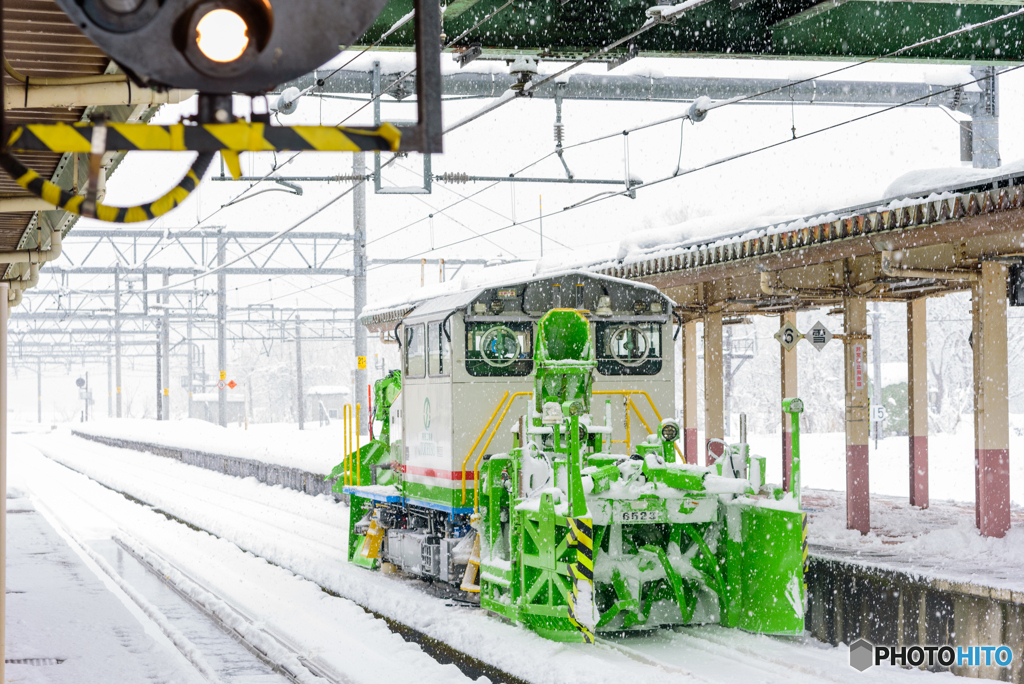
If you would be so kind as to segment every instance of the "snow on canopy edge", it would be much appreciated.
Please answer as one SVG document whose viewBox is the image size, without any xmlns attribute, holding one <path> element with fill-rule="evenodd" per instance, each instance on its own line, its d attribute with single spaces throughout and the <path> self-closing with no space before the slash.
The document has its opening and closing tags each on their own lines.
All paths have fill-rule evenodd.
<svg viewBox="0 0 1024 684">
<path fill-rule="evenodd" d="M 876 211 L 892 210 L 968 194 L 981 185 L 1005 183 L 1011 187 L 1024 181 L 1024 158 L 995 169 L 985 170 L 966 168 L 930 169 L 904 174 L 888 186 L 885 198 L 854 206 L 801 217 L 751 217 L 747 215 L 734 216 L 730 225 L 726 216 L 723 229 L 715 233 L 696 236 L 687 234 L 687 228 L 718 217 L 704 217 L 672 226 L 635 232 L 619 244 L 619 253 L 600 262 L 587 265 L 587 269 L 604 270 L 627 266 L 651 260 L 704 249 L 709 249 L 757 238 L 833 222 Z M 659 244 L 654 244 L 659 234 L 667 237 Z M 679 236 L 672 240 L 672 233 Z"/>
<path fill-rule="evenodd" d="M 454 295 L 472 294 L 467 303 L 485 290 L 501 286 L 521 285 L 548 279 L 576 275 L 580 275 L 599 280 L 618 283 L 655 292 L 664 297 L 673 307 L 676 303 L 656 286 L 595 272 L 589 269 L 575 268 L 545 271 L 542 261 L 523 261 L 497 266 L 490 266 L 458 279 L 441 284 L 409 291 L 406 297 L 366 307 L 359 314 L 360 321 L 365 325 L 384 322 L 368 320 L 375 318 L 396 322 L 415 312 L 418 307 L 432 300 L 450 297 L 453 302 L 465 299 Z M 512 265 L 520 268 L 511 269 Z"/>
</svg>

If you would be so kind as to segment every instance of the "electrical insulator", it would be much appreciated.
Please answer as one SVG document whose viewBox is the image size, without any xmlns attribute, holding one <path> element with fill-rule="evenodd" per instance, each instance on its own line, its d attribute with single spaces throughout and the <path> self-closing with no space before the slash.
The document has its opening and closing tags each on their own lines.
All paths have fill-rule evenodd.
<svg viewBox="0 0 1024 684">
<path fill-rule="evenodd" d="M 435 178 L 443 183 L 464 184 L 469 182 L 469 173 L 450 172 L 446 172 Z"/>
<path fill-rule="evenodd" d="M 554 124 L 554 140 L 557 144 L 561 145 L 564 139 L 564 123 L 559 121 Z"/>
</svg>

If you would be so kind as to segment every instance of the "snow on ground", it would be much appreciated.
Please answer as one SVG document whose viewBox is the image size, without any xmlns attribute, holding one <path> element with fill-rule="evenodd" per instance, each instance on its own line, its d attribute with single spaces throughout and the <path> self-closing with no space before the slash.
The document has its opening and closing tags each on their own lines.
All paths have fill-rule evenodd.
<svg viewBox="0 0 1024 684">
<path fill-rule="evenodd" d="M 870 482 L 872 497 L 872 533 L 864 537 L 845 528 L 845 437 L 842 433 L 802 434 L 801 475 L 804 487 L 815 491 L 808 500 L 811 515 L 810 539 L 817 553 L 943 579 L 1024 590 L 1024 578 L 1013 570 L 1024 565 L 1024 513 L 1015 506 L 1012 531 L 1005 539 L 982 539 L 974 523 L 974 488 L 963 483 L 973 483 L 973 437 L 966 430 L 954 435 L 934 436 L 931 441 L 929 481 L 931 508 L 923 511 L 909 507 L 908 445 L 906 436 L 881 439 L 877 450 L 871 441 Z M 227 430 L 199 421 L 188 421 L 186 430 L 179 423 L 137 420 L 124 420 L 78 425 L 91 433 L 190 448 L 203 445 L 205 450 L 311 469 L 317 451 L 335 448 L 333 428 L 300 432 L 292 425 L 250 426 L 250 431 Z M 320 508 L 306 504 L 289 530 L 323 524 L 317 544 L 330 540 L 341 558 L 344 546 L 332 537 L 340 527 L 347 531 L 347 518 L 336 508 L 333 517 L 313 517 Z M 752 453 L 776 454 L 768 459 L 768 480 L 781 482 L 780 435 L 750 435 Z M 1011 499 L 1017 506 L 1024 505 L 1024 460 L 1011 460 Z M 159 505 L 173 505 L 174 493 L 156 492 L 143 498 Z M 277 525 L 276 514 L 261 518 L 259 509 L 248 513 L 267 525 Z M 1024 436 L 1012 434 L 1010 450 L 1024 449 Z M 248 480 L 245 497 L 256 497 L 260 485 Z M 130 464 L 136 458 L 131 452 L 111 451 Z M 310 497 L 297 493 L 296 505 Z M 333 465 L 336 456 L 319 460 Z M 245 502 L 233 504 L 248 512 Z"/>
<path fill-rule="evenodd" d="M 593 647 L 552 642 L 474 610 L 425 594 L 419 582 L 362 570 L 344 561 L 347 509 L 339 503 L 187 466 L 166 458 L 114 448 L 63 435 L 31 436 L 32 442 L 49 460 L 23 442 L 12 443 L 12 462 L 22 478 L 31 472 L 39 492 L 49 492 L 56 502 L 85 496 L 93 506 L 103 506 L 125 531 L 217 584 L 217 590 L 263 614 L 274 611 L 266 605 L 275 595 L 309 583 L 298 578 L 306 578 L 379 613 L 394 618 L 469 655 L 526 680 L 542 684 L 582 679 L 597 684 L 641 679 L 645 682 L 710 681 L 819 682 L 823 677 L 840 682 L 887 681 L 912 677 L 950 676 L 878 667 L 862 675 L 849 667 L 846 647 L 833 648 L 806 638 L 778 639 L 713 628 L 692 628 L 641 635 Z M 77 474 L 60 469 L 55 459 L 113 488 L 132 495 L 222 537 L 218 541 L 163 520 Z M 266 615 L 267 622 L 280 619 L 297 631 L 316 624 L 326 594 L 321 594 L 319 604 L 310 597 L 291 599 L 291 617 Z M 277 578 L 277 585 L 239 586 L 239 580 L 258 567 Z M 361 645 L 378 638 L 358 622 L 360 634 L 351 638 Z M 335 634 L 321 655 L 346 650 Z M 276 568 L 238 552 L 235 544 L 281 567 Z M 332 603 L 334 612 L 350 604 Z M 52 482 L 68 489 L 54 492 Z M 78 525 L 89 526 L 88 520 L 78 519 Z"/>
<path fill-rule="evenodd" d="M 905 499 L 874 495 L 871 500 L 872 524 L 870 534 L 862 536 L 858 531 L 846 529 L 845 493 L 840 492 L 804 489 L 803 506 L 809 512 L 808 538 L 811 554 L 906 572 L 926 578 L 940 579 L 1024 592 L 1024 576 L 1020 570 L 1024 565 L 1024 509 L 1014 507 L 1011 514 L 1013 527 L 1003 539 L 981 537 L 976 526 L 974 505 L 947 501 L 932 503 L 928 509 L 913 508 Z"/>
<path fill-rule="evenodd" d="M 108 539 L 116 535 L 128 535 L 176 564 L 184 573 L 200 578 L 207 587 L 258 624 L 269 625 L 287 641 L 303 645 L 307 656 L 320 660 L 352 682 L 407 681 L 447 683 L 467 680 L 454 665 L 441 665 L 387 628 L 386 624 L 344 599 L 329 596 L 314 583 L 242 551 L 232 542 L 194 531 L 54 463 L 17 437 L 10 441 L 10 482 L 30 491 L 81 539 Z M 112 486 L 143 482 L 168 492 L 161 484 L 189 485 L 187 481 L 163 476 L 161 465 L 212 475 L 168 460 L 140 454 L 151 468 L 137 467 Z M 318 500 L 262 487 L 274 503 L 289 502 L 293 517 L 310 519 L 309 525 L 316 528 Z M 83 459 L 78 465 L 100 464 L 104 447 L 75 450 L 76 444 L 90 445 L 82 440 L 66 438 L 56 443 Z M 252 510 L 241 509 L 234 519 L 259 536 L 266 532 L 275 543 L 268 524 L 251 516 Z M 226 491 L 196 487 L 208 499 L 234 506 L 245 502 Z M 331 548 L 316 544 L 307 536 L 296 543 L 315 559 L 331 558 Z M 258 486 L 254 482 L 219 476 L 240 491 Z M 98 681 L 146 681 L 146 677 L 109 677 Z M 130 487 L 141 495 L 151 490 L 144 487 Z M 124 466 L 106 461 L 104 465 L 121 470 Z M 188 514 L 188 507 L 177 506 L 175 512 Z M 162 681 L 188 681 L 178 677 Z M 85 617 L 78 624 L 89 624 Z"/>
<path fill-rule="evenodd" d="M 935 434 L 929 438 L 929 489 L 931 502 L 952 501 L 974 504 L 974 450 L 973 429 L 969 420 L 957 434 Z M 843 433 L 801 433 L 801 477 L 803 487 L 841 491 L 846 490 L 845 437 Z M 874 439 L 870 443 L 869 466 L 869 486 L 872 494 L 900 497 L 907 501 L 909 494 L 908 437 L 893 436 L 880 440 L 876 449 Z M 749 435 L 752 453 L 767 456 L 767 474 L 769 482 L 781 482 L 781 435 L 775 434 Z M 1024 507 L 1024 459 L 1010 458 L 1010 502 Z M 1024 453 L 1024 436 L 1011 430 L 1009 443 L 1011 455 Z"/>
<path fill-rule="evenodd" d="M 160 421 L 149 419 L 110 419 L 72 425 L 72 429 L 87 434 L 117 438 L 248 459 L 300 469 L 313 473 L 328 474 L 342 459 L 343 430 L 340 420 L 322 428 L 316 423 L 308 423 L 305 429 L 300 431 L 296 424 L 251 424 L 245 430 L 233 425 L 225 428 L 197 419 L 177 421 Z M 365 434 L 361 438 L 364 444 L 368 438 Z"/>
<path fill-rule="evenodd" d="M 342 434 L 340 422 L 320 428 L 314 423 L 301 432 L 295 424 L 255 424 L 244 430 L 234 426 L 223 428 L 201 420 L 163 421 L 136 419 L 122 419 L 71 424 L 71 429 L 94 435 L 119 438 L 251 459 L 326 474 L 342 460 Z M 973 482 L 973 437 L 968 423 L 959 434 L 933 435 L 931 439 L 929 480 L 932 501 L 949 500 L 972 503 L 975 488 L 963 486 L 965 482 Z M 805 433 L 801 435 L 802 453 L 802 481 L 805 487 L 845 491 L 845 437 L 843 433 Z M 877 450 L 872 439 L 870 457 L 870 487 L 872 494 L 909 497 L 908 442 L 906 437 L 893 436 L 880 440 Z M 767 474 L 770 481 L 781 482 L 780 434 L 751 434 L 748 439 L 753 453 L 768 456 Z M 1011 501 L 1024 506 L 1024 459 L 1011 459 Z M 1011 453 L 1024 453 L 1024 435 L 1012 431 L 1010 438 Z"/>
<path fill-rule="evenodd" d="M 111 682 L 168 682 L 198 684 L 204 681 L 158 632 L 142 617 L 142 623 L 127 605 L 128 599 L 117 594 L 92 567 L 79 556 L 26 498 L 9 498 L 7 502 L 6 625 L 6 681 L 59 684 L 107 684 Z M 51 660 L 50 664 L 18 664 L 10 661 L 24 659 Z"/>
</svg>

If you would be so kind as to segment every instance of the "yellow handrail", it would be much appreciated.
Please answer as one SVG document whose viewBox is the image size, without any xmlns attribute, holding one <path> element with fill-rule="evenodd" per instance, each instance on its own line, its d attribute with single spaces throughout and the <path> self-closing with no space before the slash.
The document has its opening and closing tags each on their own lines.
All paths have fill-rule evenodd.
<svg viewBox="0 0 1024 684">
<path fill-rule="evenodd" d="M 466 501 L 466 466 L 470 458 L 473 454 L 485 434 L 507 398 L 510 392 L 506 391 L 505 392 L 485 426 L 471 448 L 470 452 L 466 456 L 463 461 L 461 474 L 462 502 L 464 505 Z"/>
<path fill-rule="evenodd" d="M 470 459 L 473 455 L 488 430 L 494 422 L 491 433 L 476 459 L 473 466 L 474 480 L 474 510 L 478 512 L 479 494 L 479 466 L 491 442 L 496 435 L 515 398 L 522 396 L 532 396 L 532 392 L 518 392 L 511 395 L 506 391 L 463 461 L 461 474 L 462 504 L 466 504 L 466 468 Z M 633 394 L 643 395 L 647 400 L 653 412 L 660 422 L 662 418 L 648 392 L 641 390 L 594 390 L 593 395 L 617 395 L 626 397 L 627 445 L 627 451 L 631 449 L 631 437 L 629 408 L 632 408 L 649 434 L 654 433 L 631 398 Z M 674 444 L 675 451 L 682 457 L 678 444 Z M 494 420 L 500 411 L 502 412 L 496 424 Z"/>
<path fill-rule="evenodd" d="M 648 432 L 648 434 L 653 434 L 653 432 L 634 403 L 631 398 L 627 397 L 626 401 L 627 401 L 629 407 L 633 409 L 643 425 Z"/>
<path fill-rule="evenodd" d="M 522 396 L 531 396 L 532 398 L 533 393 L 529 391 L 513 393 L 509 398 L 502 413 L 494 427 L 489 438 L 480 452 L 474 464 L 474 511 L 478 513 L 479 487 L 479 465 L 489 446 L 501 425 L 511 406 L 515 398 Z"/>
<path fill-rule="evenodd" d="M 355 418 L 355 427 L 356 479 L 356 485 L 361 486 L 361 465 L 360 442 L 360 414 L 361 404 L 357 403 L 356 405 Z"/>
<path fill-rule="evenodd" d="M 639 394 L 645 397 L 653 412 L 660 423 L 662 419 L 661 415 L 649 394 L 643 390 L 594 390 L 593 395 L 615 395 L 626 396 L 628 403 L 627 410 L 627 422 L 629 414 L 629 405 L 635 411 L 650 435 L 654 433 L 643 418 L 635 404 L 631 400 L 630 395 Z M 672 444 L 678 455 L 683 459 L 683 455 L 676 441 Z M 630 436 L 627 429 L 627 451 L 631 446 L 628 442 Z"/>
<path fill-rule="evenodd" d="M 350 442 L 351 407 L 348 403 L 343 406 L 343 448 L 345 456 L 345 483 L 347 486 L 352 484 Z"/>
</svg>

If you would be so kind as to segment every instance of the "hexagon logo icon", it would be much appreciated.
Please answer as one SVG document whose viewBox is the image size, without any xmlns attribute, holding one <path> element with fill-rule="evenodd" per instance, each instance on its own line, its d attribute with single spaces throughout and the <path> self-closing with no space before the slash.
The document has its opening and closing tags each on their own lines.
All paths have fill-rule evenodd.
<svg viewBox="0 0 1024 684">
<path fill-rule="evenodd" d="M 874 664 L 874 645 L 862 638 L 854 642 L 850 646 L 850 665 L 859 671 L 863 672 Z"/>
</svg>

